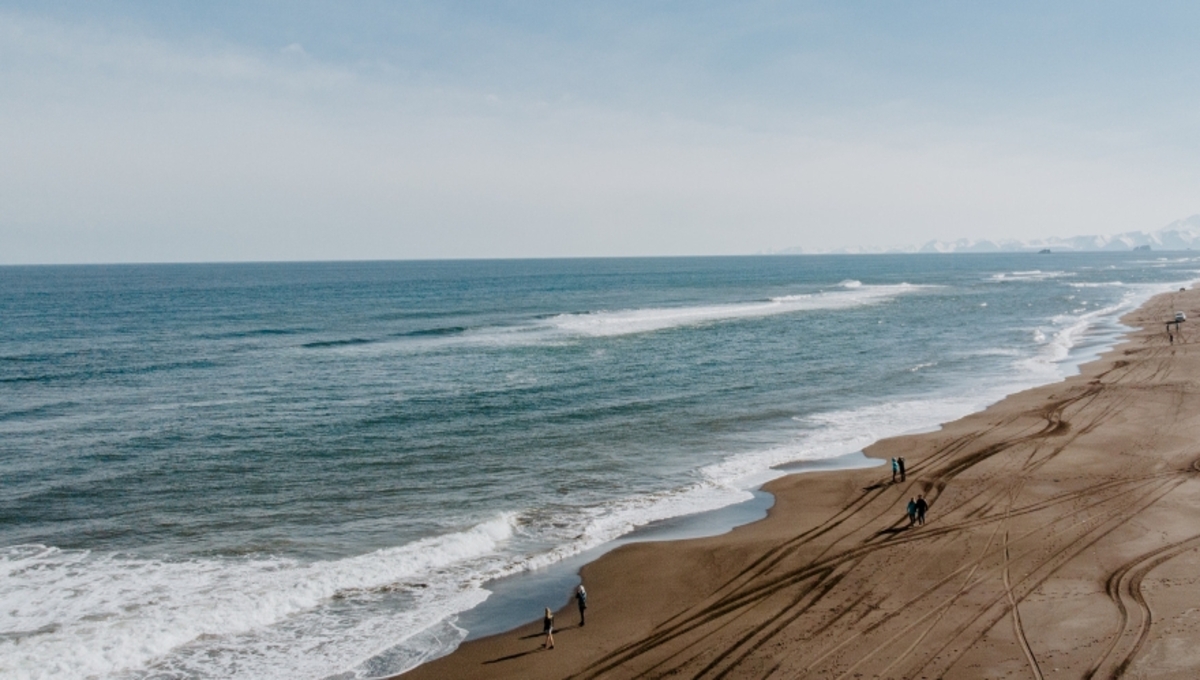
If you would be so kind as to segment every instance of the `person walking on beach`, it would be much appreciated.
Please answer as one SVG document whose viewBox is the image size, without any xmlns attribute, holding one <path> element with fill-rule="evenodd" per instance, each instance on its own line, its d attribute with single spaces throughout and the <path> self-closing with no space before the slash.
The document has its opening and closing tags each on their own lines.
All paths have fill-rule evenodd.
<svg viewBox="0 0 1200 680">
<path fill-rule="evenodd" d="M 587 594 L 582 583 L 577 588 L 575 594 L 575 598 L 577 602 L 580 618 L 580 625 L 581 627 L 585 625 L 585 613 L 587 606 Z"/>
<path fill-rule="evenodd" d="M 543 648 L 550 649 L 554 649 L 553 628 L 553 619 L 554 617 L 552 611 L 547 607 L 544 612 L 543 626 L 545 637 Z"/>
<path fill-rule="evenodd" d="M 899 473 L 899 467 L 898 462 L 896 458 L 891 458 L 892 474 L 892 483 L 895 483 L 897 481 L 897 477 Z"/>
<path fill-rule="evenodd" d="M 896 458 L 901 482 L 904 482 L 906 479 L 906 474 L 905 461 L 903 457 Z"/>
<path fill-rule="evenodd" d="M 919 525 L 924 525 L 925 521 L 926 512 L 928 508 L 928 504 L 922 495 L 919 495 L 916 502 L 916 509 L 917 521 Z"/>
<path fill-rule="evenodd" d="M 906 512 L 909 519 L 909 526 L 911 527 L 915 524 L 917 517 L 917 504 L 915 498 L 910 498 L 908 503 Z"/>
</svg>

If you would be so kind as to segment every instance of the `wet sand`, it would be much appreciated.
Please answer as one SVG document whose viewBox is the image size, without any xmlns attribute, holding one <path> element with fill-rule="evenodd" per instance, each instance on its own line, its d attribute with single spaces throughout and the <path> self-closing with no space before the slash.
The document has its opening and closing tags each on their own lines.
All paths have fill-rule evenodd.
<svg viewBox="0 0 1200 680">
<path fill-rule="evenodd" d="M 1191 290 L 1158 296 L 1123 320 L 1137 329 L 1120 345 L 1065 382 L 1025 391 L 931 433 L 884 440 L 867 449 L 868 456 L 907 458 L 908 479 L 892 484 L 890 467 L 793 475 L 766 485 L 777 501 L 766 519 L 708 539 L 624 545 L 581 570 L 589 595 L 588 624 L 580 628 L 573 603 L 557 611 L 556 649 L 543 651 L 540 618 L 516 630 L 466 643 L 455 652 L 402 675 L 404 680 L 432 678 L 791 678 L 1200 677 L 1200 328 L 1183 324 L 1183 339 L 1170 344 L 1163 325 L 1178 309 L 1200 319 L 1200 293 Z M 930 504 L 927 524 L 910 529 L 904 504 L 923 493 Z M 552 593 L 546 604 L 564 606 L 570 593 Z"/>
</svg>

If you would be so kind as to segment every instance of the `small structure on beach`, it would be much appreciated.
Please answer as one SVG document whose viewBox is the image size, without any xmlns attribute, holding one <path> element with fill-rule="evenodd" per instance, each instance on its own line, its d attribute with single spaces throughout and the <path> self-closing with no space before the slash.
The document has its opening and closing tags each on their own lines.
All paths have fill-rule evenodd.
<svg viewBox="0 0 1200 680">
<path fill-rule="evenodd" d="M 1180 324 L 1186 321 L 1186 314 L 1182 311 L 1176 311 L 1174 319 L 1166 322 L 1165 326 L 1171 343 L 1173 344 L 1175 339 L 1175 335 L 1180 335 Z M 1174 334 L 1172 334 L 1171 326 L 1175 325 Z"/>
</svg>

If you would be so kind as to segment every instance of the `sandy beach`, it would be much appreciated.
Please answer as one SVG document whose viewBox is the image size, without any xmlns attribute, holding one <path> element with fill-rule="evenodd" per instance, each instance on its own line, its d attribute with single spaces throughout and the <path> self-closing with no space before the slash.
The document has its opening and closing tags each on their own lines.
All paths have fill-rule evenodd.
<svg viewBox="0 0 1200 680">
<path fill-rule="evenodd" d="M 865 451 L 870 457 L 907 459 L 907 480 L 892 483 L 890 468 L 788 475 L 765 487 L 778 499 L 766 519 L 713 538 L 622 546 L 581 570 L 589 595 L 588 624 L 582 628 L 568 593 L 547 594 L 547 601 L 559 605 L 555 650 L 542 650 L 541 619 L 510 632 L 466 643 L 452 654 L 412 670 L 402 678 L 796 678 L 1196 677 L 1200 664 L 1200 440 L 1200 330 L 1183 323 L 1182 337 L 1170 342 L 1162 324 L 1180 310 L 1200 319 L 1200 293 L 1191 290 L 1157 296 L 1123 320 L 1134 329 L 1123 343 L 1066 381 L 1023 392 L 934 432 L 883 440 Z M 920 493 L 930 501 L 927 524 L 910 528 L 904 505 Z"/>
</svg>

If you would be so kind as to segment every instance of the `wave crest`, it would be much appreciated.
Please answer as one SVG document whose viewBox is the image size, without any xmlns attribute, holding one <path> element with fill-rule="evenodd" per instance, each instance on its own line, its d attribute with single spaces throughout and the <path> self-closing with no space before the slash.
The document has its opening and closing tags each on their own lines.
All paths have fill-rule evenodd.
<svg viewBox="0 0 1200 680">
<path fill-rule="evenodd" d="M 560 315 L 547 319 L 547 323 L 558 332 L 572 335 L 594 337 L 608 337 L 665 330 L 673 328 L 741 319 L 764 317 L 806 311 L 846 309 L 880 303 L 930 287 L 904 283 L 892 285 L 865 286 L 855 280 L 841 283 L 841 290 L 774 297 L 764 301 L 702 306 L 651 308 Z"/>
<path fill-rule="evenodd" d="M 20 678 L 81 677 L 138 671 L 170 674 L 260 678 L 329 675 L 360 663 L 363 652 L 355 643 L 378 634 L 378 627 L 388 627 L 392 640 L 401 641 L 487 598 L 476 579 L 479 559 L 490 559 L 515 530 L 515 513 L 506 513 L 468 529 L 344 559 L 308 563 L 286 558 L 159 560 L 34 545 L 0 548 L 0 654 Z M 402 590 L 422 604 L 399 617 L 389 612 L 384 620 L 346 622 L 330 603 L 344 598 L 376 596 Z M 288 646 L 277 641 L 299 635 L 323 652 L 303 660 L 279 656 Z M 254 650 L 243 655 L 214 654 L 232 639 L 239 640 L 238 648 Z"/>
</svg>

